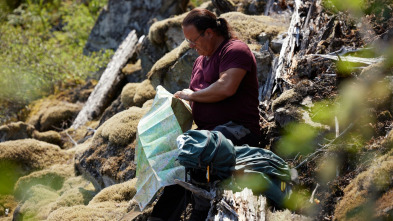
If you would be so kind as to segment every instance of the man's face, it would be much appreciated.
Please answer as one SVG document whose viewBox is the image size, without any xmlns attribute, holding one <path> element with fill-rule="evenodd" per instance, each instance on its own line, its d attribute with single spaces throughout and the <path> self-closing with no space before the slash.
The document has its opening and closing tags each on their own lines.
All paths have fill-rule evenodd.
<svg viewBox="0 0 393 221">
<path fill-rule="evenodd" d="M 197 30 L 195 26 L 193 25 L 186 25 L 188 26 L 183 26 L 183 31 L 184 35 L 188 42 L 190 47 L 196 50 L 199 55 L 208 56 L 212 55 L 211 48 L 210 39 L 207 33 L 206 34 L 206 30 L 201 32 Z"/>
</svg>

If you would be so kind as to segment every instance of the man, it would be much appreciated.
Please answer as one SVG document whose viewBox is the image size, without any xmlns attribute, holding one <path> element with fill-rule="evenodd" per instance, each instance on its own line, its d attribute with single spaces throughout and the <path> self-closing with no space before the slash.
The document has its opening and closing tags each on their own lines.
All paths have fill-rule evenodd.
<svg viewBox="0 0 393 221">
<path fill-rule="evenodd" d="M 237 39 L 226 20 L 222 18 L 218 18 L 211 12 L 205 9 L 193 9 L 182 22 L 183 33 L 190 47 L 196 50 L 200 56 L 196 60 L 194 64 L 189 88 L 177 92 L 173 95 L 190 102 L 194 120 L 199 129 L 216 130 L 221 132 L 236 145 L 248 144 L 252 146 L 258 146 L 259 136 L 258 86 L 256 72 L 256 59 L 246 44 Z M 153 220 L 179 220 L 180 215 L 184 208 L 184 189 L 175 185 L 165 188 L 152 213 Z M 204 199 L 195 198 L 191 220 L 205 220 L 210 204 Z"/>
</svg>

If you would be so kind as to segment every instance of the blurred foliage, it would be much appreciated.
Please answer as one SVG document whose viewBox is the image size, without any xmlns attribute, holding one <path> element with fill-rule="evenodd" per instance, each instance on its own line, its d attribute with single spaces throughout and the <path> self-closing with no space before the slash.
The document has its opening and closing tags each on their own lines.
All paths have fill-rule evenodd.
<svg viewBox="0 0 393 221">
<path fill-rule="evenodd" d="M 109 51 L 94 53 L 89 56 L 83 55 L 83 49 L 100 10 L 105 5 L 107 0 L 94 0 L 81 2 L 77 1 L 53 0 L 48 1 L 40 0 L 27 0 L 17 7 L 12 13 L 8 13 L 6 19 L 0 21 L 0 61 L 0 103 L 3 107 L 0 113 L 0 119 L 4 119 L 9 112 L 6 105 L 13 104 L 14 108 L 20 108 L 37 98 L 56 92 L 61 85 L 73 83 L 74 84 L 83 83 L 86 78 L 90 77 L 101 68 L 105 67 L 113 53 Z M 3 12 L 7 10 L 4 0 L 0 0 Z"/>
</svg>

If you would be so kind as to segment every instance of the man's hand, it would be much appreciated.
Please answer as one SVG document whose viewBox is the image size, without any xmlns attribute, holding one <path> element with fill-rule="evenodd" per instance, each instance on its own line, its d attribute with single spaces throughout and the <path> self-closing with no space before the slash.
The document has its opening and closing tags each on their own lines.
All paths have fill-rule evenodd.
<svg viewBox="0 0 393 221">
<path fill-rule="evenodd" d="M 177 91 L 174 95 L 175 97 L 183 99 L 188 101 L 192 101 L 191 99 L 191 95 L 195 92 L 189 89 L 184 89 L 181 91 Z"/>
</svg>

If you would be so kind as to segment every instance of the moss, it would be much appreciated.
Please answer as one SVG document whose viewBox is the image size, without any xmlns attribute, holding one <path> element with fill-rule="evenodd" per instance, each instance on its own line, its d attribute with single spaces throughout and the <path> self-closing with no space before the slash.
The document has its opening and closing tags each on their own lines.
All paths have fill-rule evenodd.
<svg viewBox="0 0 393 221">
<path fill-rule="evenodd" d="M 141 84 L 139 83 L 127 83 L 123 88 L 121 94 L 121 101 L 125 108 L 127 108 L 131 107 L 135 105 L 134 98 L 136 92 L 136 88 Z"/>
<path fill-rule="evenodd" d="M 157 22 L 156 22 L 150 27 L 149 32 L 149 36 L 148 34 L 149 39 L 153 44 L 160 45 L 164 44 L 167 38 L 165 34 L 169 28 L 169 27 L 173 26 L 177 27 L 181 27 L 181 24 L 187 13 L 184 13 L 184 14 L 167 19 Z"/>
<path fill-rule="evenodd" d="M 9 209 L 8 216 L 12 218 L 12 214 L 17 206 L 18 205 L 16 199 L 11 195 L 1 195 L 0 193 L 0 221 L 2 217 L 5 217 L 5 209 Z"/>
<path fill-rule="evenodd" d="M 56 192 L 49 187 L 41 185 L 34 186 L 26 193 L 24 202 L 20 208 L 19 214 L 23 217 L 23 220 L 45 220 L 50 210 L 50 203 L 54 202 L 59 196 Z"/>
<path fill-rule="evenodd" d="M 126 75 L 130 75 L 136 72 L 141 71 L 142 67 L 141 65 L 141 61 L 140 59 L 134 64 L 128 64 L 122 69 L 122 73 L 124 73 Z"/>
<path fill-rule="evenodd" d="M 292 212 L 288 210 L 281 211 L 277 211 L 273 212 L 269 210 L 267 210 L 266 216 L 266 220 L 269 221 L 312 221 L 313 219 L 308 217 L 296 214 L 292 214 Z"/>
<path fill-rule="evenodd" d="M 375 202 L 380 202 L 382 204 L 385 194 L 391 187 L 391 178 L 393 175 L 393 151 L 375 160 L 368 170 L 361 173 L 344 189 L 344 196 L 336 207 L 335 214 L 335 219 L 340 220 L 371 220 L 375 214 L 383 214 L 383 211 L 378 211 Z"/>
<path fill-rule="evenodd" d="M 136 182 L 136 178 L 133 179 L 119 184 L 117 184 L 113 185 L 106 188 L 99 192 L 92 200 L 89 204 L 94 204 L 96 203 L 109 201 L 116 202 L 127 202 L 131 200 L 135 194 L 136 192 L 135 186 Z"/>
<path fill-rule="evenodd" d="M 95 195 L 94 187 L 91 185 L 92 186 L 87 186 L 87 189 L 83 187 L 78 187 L 70 189 L 66 191 L 50 205 L 50 212 L 51 212 L 64 207 L 70 207 L 78 205 L 87 205 Z"/>
<path fill-rule="evenodd" d="M 13 140 L 31 138 L 33 133 L 35 129 L 34 126 L 20 121 L 18 122 L 14 122 L 0 127 L 0 139 L 3 141 Z"/>
<path fill-rule="evenodd" d="M 102 125 L 98 129 L 94 137 L 94 141 L 101 137 L 109 142 L 108 145 L 113 146 L 125 146 L 131 143 L 135 138 L 138 122 L 147 111 L 148 110 L 136 107 L 132 107 L 127 110 L 121 112 L 117 114 L 108 120 Z"/>
<path fill-rule="evenodd" d="M 156 94 L 156 92 L 150 80 L 144 80 L 141 84 L 137 86 L 134 98 L 133 99 L 135 105 L 141 107 L 146 101 L 154 98 Z"/>
<path fill-rule="evenodd" d="M 127 210 L 128 202 L 115 203 L 111 202 L 101 202 L 86 206 L 82 206 L 82 205 L 70 207 L 61 208 L 49 214 L 47 220 L 50 221 L 79 220 L 120 220 L 126 214 Z"/>
<path fill-rule="evenodd" d="M 252 43 L 256 43 L 257 36 L 264 31 L 270 38 L 272 38 L 282 32 L 286 32 L 289 25 L 281 20 L 275 19 L 271 17 L 267 16 L 258 16 L 246 15 L 242 13 L 238 12 L 230 12 L 221 15 L 220 17 L 222 17 L 226 19 L 237 33 L 239 38 L 249 44 Z"/>
<path fill-rule="evenodd" d="M 173 50 L 167 53 L 160 59 L 155 63 L 147 75 L 147 77 L 153 81 L 155 81 L 151 83 L 154 85 L 158 85 L 160 84 L 160 80 L 157 76 L 153 79 L 152 80 L 152 76 L 159 75 L 162 73 L 166 73 L 172 65 L 176 63 L 176 61 L 190 49 L 189 44 L 185 41 L 183 41 L 181 45 Z"/>
<path fill-rule="evenodd" d="M 47 109 L 45 111 L 41 116 L 40 121 L 40 125 L 39 130 L 41 131 L 45 131 L 58 128 L 68 128 L 68 127 L 72 122 L 72 121 L 76 116 L 78 114 L 82 107 L 80 104 L 75 104 L 63 102 L 62 102 L 58 104 L 58 105 L 50 107 Z"/>
<path fill-rule="evenodd" d="M 66 179 L 74 174 L 73 165 L 66 165 L 55 165 L 47 169 L 42 170 L 34 172 L 26 176 L 20 178 L 15 185 L 15 189 L 14 194 L 16 198 L 21 200 L 26 192 L 32 187 L 39 184 L 50 187 L 51 189 L 56 190 L 60 189 L 63 185 L 65 179 Z"/>
<path fill-rule="evenodd" d="M 31 170 L 42 169 L 56 163 L 66 162 L 71 157 L 59 148 L 58 146 L 44 142 L 32 139 L 25 139 L 23 140 L 9 141 L 0 143 L 0 159 L 5 160 L 18 162 L 18 164 L 22 164 L 28 168 L 33 169 Z"/>
<path fill-rule="evenodd" d="M 46 142 L 57 145 L 61 145 L 62 141 L 61 139 L 61 135 L 57 132 L 52 130 L 44 132 L 34 131 L 33 136 L 33 138 L 38 140 Z"/>
</svg>

